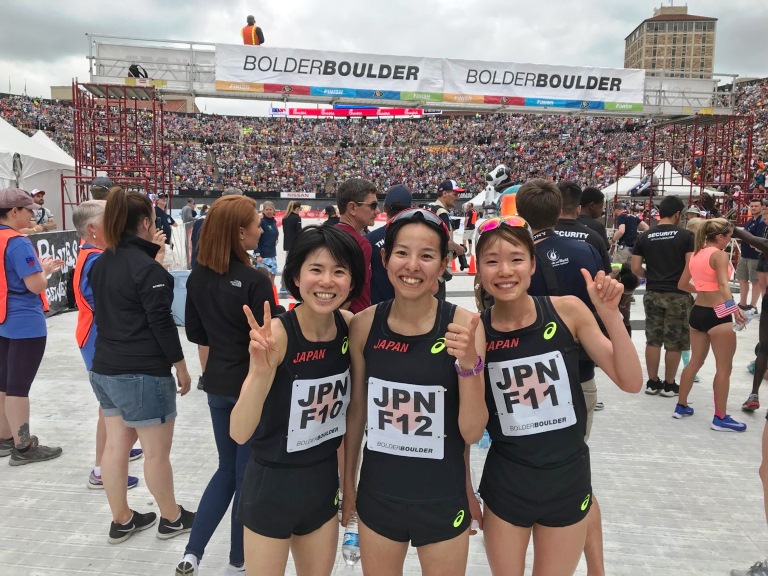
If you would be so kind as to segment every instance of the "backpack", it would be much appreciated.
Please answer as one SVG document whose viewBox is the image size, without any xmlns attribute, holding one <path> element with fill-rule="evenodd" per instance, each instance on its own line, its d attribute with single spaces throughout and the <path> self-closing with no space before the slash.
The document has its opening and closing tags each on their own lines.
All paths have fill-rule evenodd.
<svg viewBox="0 0 768 576">
<path fill-rule="evenodd" d="M 139 78 L 148 78 L 148 75 L 146 71 L 143 67 L 139 65 L 134 63 L 129 66 L 128 71 L 128 77 Z"/>
</svg>

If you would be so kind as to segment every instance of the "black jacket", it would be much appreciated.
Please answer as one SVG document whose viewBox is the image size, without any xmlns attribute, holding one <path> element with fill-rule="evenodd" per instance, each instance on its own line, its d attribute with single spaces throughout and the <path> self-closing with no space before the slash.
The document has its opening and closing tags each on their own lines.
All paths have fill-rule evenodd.
<svg viewBox="0 0 768 576">
<path fill-rule="evenodd" d="M 88 276 L 93 291 L 96 322 L 98 332 L 92 369 L 96 373 L 109 375 L 130 374 L 147 374 L 157 376 L 171 376 L 171 365 L 184 359 L 178 332 L 171 314 L 174 279 L 154 258 L 159 249 L 157 245 L 135 236 L 124 236 L 115 252 L 107 250 L 96 260 Z"/>
<path fill-rule="evenodd" d="M 283 248 L 286 252 L 290 251 L 295 238 L 301 230 L 302 226 L 301 222 L 301 218 L 297 213 L 293 212 L 282 219 L 283 237 Z"/>
<path fill-rule="evenodd" d="M 197 344 L 211 347 L 205 370 L 204 389 L 207 393 L 230 397 L 238 397 L 249 368 L 249 334 L 250 328 L 243 310 L 243 305 L 249 305 L 258 323 L 263 321 L 264 302 L 269 301 L 274 315 L 274 294 L 268 277 L 255 269 L 238 260 L 232 255 L 229 268 L 226 274 L 219 274 L 209 268 L 199 264 L 191 273 L 187 281 L 187 295 L 185 315 L 185 328 L 188 340 Z"/>
</svg>

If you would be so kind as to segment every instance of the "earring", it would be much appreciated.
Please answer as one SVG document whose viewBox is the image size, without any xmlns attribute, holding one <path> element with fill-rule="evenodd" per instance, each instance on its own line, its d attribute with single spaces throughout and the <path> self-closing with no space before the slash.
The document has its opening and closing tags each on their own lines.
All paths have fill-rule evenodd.
<svg viewBox="0 0 768 576">
<path fill-rule="evenodd" d="M 94 234 L 92 235 L 95 240 L 96 236 L 96 235 Z"/>
<path fill-rule="evenodd" d="M 242 234 L 240 238 L 242 241 L 244 238 L 244 237 Z"/>
</svg>

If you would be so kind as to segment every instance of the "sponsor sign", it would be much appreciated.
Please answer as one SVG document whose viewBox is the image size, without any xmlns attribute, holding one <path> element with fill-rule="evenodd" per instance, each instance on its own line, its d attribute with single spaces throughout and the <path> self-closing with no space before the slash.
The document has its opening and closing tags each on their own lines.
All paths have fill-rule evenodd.
<svg viewBox="0 0 768 576">
<path fill-rule="evenodd" d="M 63 260 L 64 264 L 60 270 L 53 273 L 48 277 L 46 292 L 50 307 L 47 315 L 51 316 L 65 311 L 71 307 L 68 295 L 71 290 L 70 283 L 73 276 L 79 245 L 79 240 L 75 231 L 61 231 L 36 234 L 29 236 L 38 255 L 41 260 L 46 257 Z"/>
<path fill-rule="evenodd" d="M 279 196 L 283 199 L 314 199 L 316 196 L 314 192 L 306 192 L 295 191 L 291 192 L 281 192 Z"/>
</svg>

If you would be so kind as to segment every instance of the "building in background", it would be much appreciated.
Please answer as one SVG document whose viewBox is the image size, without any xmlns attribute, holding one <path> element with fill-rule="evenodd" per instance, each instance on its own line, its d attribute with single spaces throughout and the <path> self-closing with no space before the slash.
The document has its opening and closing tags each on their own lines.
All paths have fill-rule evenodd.
<svg viewBox="0 0 768 576">
<path fill-rule="evenodd" d="M 624 68 L 646 69 L 648 76 L 665 76 L 689 78 L 711 78 L 713 73 L 717 18 L 688 14 L 688 6 L 662 6 L 654 10 L 654 16 L 645 20 L 625 39 Z"/>
</svg>

